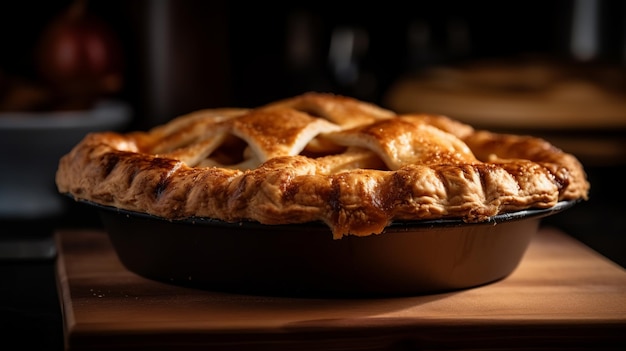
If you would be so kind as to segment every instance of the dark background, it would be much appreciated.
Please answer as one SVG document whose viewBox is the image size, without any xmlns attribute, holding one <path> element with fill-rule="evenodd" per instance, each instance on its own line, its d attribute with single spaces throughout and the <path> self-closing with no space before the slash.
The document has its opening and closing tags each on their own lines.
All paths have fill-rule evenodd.
<svg viewBox="0 0 626 351">
<path fill-rule="evenodd" d="M 309 90 L 322 90 L 349 94 L 378 103 L 391 83 L 402 75 L 430 65 L 488 57 L 506 57 L 531 53 L 547 54 L 560 57 L 571 57 L 567 39 L 571 36 L 573 0 L 542 1 L 496 1 L 492 0 L 462 1 L 455 0 L 373 3 L 360 2 L 320 1 L 300 3 L 184 0 L 178 1 L 124 0 L 91 0 L 88 4 L 90 12 L 109 22 L 124 44 L 125 84 L 119 95 L 135 108 L 135 125 L 145 127 L 198 108 L 230 106 L 254 106 Z M 33 61 L 33 48 L 47 24 L 71 3 L 67 0 L 42 2 L 30 0 L 0 5 L 1 71 L 37 79 Z M 333 74 L 329 59 L 329 49 L 333 31 L 345 27 L 363 29 L 369 37 L 368 49 L 358 57 L 360 75 L 369 77 L 367 90 L 359 89 L 356 83 L 347 84 Z M 624 64 L 625 3 L 617 0 L 604 0 L 600 3 L 600 53 L 593 59 Z M 409 43 L 410 27 L 418 22 L 429 26 L 430 43 L 417 48 Z M 465 49 L 451 48 L 450 26 L 463 26 L 467 41 Z M 294 39 L 308 48 L 306 58 L 296 58 L 291 49 Z M 162 98 L 159 104 L 155 102 L 155 84 L 165 86 Z M 154 51 L 155 46 L 165 46 L 158 56 Z M 298 35 L 303 27 L 308 34 Z M 155 81 L 157 74 L 161 76 L 162 81 Z"/>
</svg>

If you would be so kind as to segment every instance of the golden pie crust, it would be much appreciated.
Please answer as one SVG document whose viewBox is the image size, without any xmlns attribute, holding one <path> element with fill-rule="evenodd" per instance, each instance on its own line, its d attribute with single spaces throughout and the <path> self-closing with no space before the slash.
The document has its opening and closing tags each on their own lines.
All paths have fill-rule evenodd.
<svg viewBox="0 0 626 351">
<path fill-rule="evenodd" d="M 181 116 L 147 131 L 90 133 L 60 160 L 56 180 L 58 191 L 78 199 L 175 220 L 198 217 L 217 219 L 230 222 L 253 221 L 273 225 L 322 221 L 328 225 L 336 239 L 349 235 L 363 236 L 380 233 L 393 221 L 459 218 L 467 222 L 480 222 L 498 214 L 532 208 L 549 208 L 564 200 L 587 199 L 589 186 L 583 167 L 575 157 L 536 137 L 496 133 L 480 130 L 445 116 L 426 114 L 397 114 L 381 107 L 346 96 L 311 92 L 252 109 L 240 108 L 206 109 Z"/>
</svg>

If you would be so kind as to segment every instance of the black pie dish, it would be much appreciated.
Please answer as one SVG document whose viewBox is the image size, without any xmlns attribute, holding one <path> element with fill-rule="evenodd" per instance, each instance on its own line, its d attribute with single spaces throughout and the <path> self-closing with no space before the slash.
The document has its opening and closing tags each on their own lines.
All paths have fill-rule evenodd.
<svg viewBox="0 0 626 351">
<path fill-rule="evenodd" d="M 93 202 L 78 200 L 98 210 L 102 223 L 121 262 L 130 271 L 149 279 L 180 286 L 233 293 L 280 296 L 357 297 L 421 295 L 478 287 L 503 279 L 512 273 L 521 261 L 532 238 L 536 234 L 542 218 L 561 212 L 575 205 L 578 201 L 564 201 L 549 209 L 532 209 L 498 215 L 479 223 L 466 223 L 458 219 L 448 219 L 391 223 L 382 234 L 362 237 L 350 236 L 335 240 L 327 226 L 322 223 L 279 225 L 265 225 L 254 222 L 229 223 L 219 220 L 203 218 L 173 220 L 97 204 Z"/>
</svg>

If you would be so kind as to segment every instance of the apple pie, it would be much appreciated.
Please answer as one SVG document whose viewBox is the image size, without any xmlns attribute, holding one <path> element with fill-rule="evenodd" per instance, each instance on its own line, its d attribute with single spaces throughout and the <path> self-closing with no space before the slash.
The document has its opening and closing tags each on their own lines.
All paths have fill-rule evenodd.
<svg viewBox="0 0 626 351">
<path fill-rule="evenodd" d="M 533 208 L 551 208 L 561 201 L 586 200 L 590 188 L 583 167 L 577 158 L 536 137 L 522 135 L 502 134 L 477 129 L 446 116 L 431 114 L 399 114 L 371 103 L 335 94 L 311 92 L 253 108 L 226 108 L 201 110 L 177 117 L 166 123 L 145 131 L 90 133 L 59 161 L 56 182 L 59 192 L 77 199 L 172 220 L 196 218 L 210 218 L 228 222 L 253 221 L 269 225 L 320 222 L 327 224 L 336 240 L 348 235 L 366 236 L 380 233 L 392 222 L 454 218 L 469 222 L 481 222 L 499 214 Z"/>
</svg>

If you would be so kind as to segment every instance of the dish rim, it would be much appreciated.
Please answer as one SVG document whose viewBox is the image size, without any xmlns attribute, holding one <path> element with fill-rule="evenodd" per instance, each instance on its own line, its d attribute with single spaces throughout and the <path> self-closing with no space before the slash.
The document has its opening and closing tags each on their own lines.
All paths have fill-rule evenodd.
<svg viewBox="0 0 626 351">
<path fill-rule="evenodd" d="M 65 110 L 34 112 L 35 111 L 9 111 L 0 113 L 0 131 L 6 132 L 27 131 L 56 130 L 54 131 L 90 128 L 117 128 L 124 125 L 129 122 L 132 113 L 132 109 L 130 105 L 123 101 L 114 99 L 100 100 L 91 109 L 81 110 Z"/>
<path fill-rule="evenodd" d="M 112 212 L 134 218 L 148 220 L 162 221 L 174 224 L 201 226 L 209 226 L 225 228 L 248 229 L 280 229 L 291 230 L 300 228 L 319 229 L 328 228 L 327 224 L 320 221 L 301 223 L 275 224 L 265 224 L 254 221 L 241 220 L 230 222 L 218 219 L 205 217 L 191 217 L 179 219 L 170 219 L 155 215 L 101 204 L 90 200 L 76 198 L 72 194 L 67 193 L 63 194 L 77 202 L 94 208 L 100 211 Z M 501 223 L 532 218 L 541 218 L 567 210 L 582 200 L 564 200 L 549 208 L 531 208 L 523 210 L 498 214 L 490 217 L 483 221 L 475 222 L 466 222 L 459 218 L 449 218 L 420 220 L 392 221 L 384 230 L 402 230 L 408 228 L 456 227 L 463 226 L 494 225 Z"/>
</svg>

